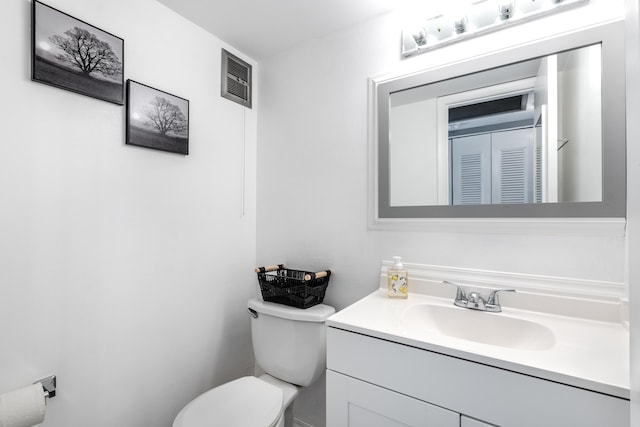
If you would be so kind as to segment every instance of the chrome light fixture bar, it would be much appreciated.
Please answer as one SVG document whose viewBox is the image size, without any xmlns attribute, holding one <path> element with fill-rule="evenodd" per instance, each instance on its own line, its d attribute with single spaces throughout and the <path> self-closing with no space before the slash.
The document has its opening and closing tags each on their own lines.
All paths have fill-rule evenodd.
<svg viewBox="0 0 640 427">
<path fill-rule="evenodd" d="M 407 57 L 422 53 L 473 37 L 489 33 L 510 26 L 526 22 L 563 11 L 588 2 L 588 0 L 472 0 L 467 9 L 450 15 L 441 15 L 426 19 L 417 28 L 402 30 L 402 56 Z"/>
</svg>

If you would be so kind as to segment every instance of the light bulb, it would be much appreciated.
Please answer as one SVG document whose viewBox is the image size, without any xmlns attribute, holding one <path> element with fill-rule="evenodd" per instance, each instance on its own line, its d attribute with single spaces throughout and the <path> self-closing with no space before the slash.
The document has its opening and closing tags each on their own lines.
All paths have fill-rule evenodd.
<svg viewBox="0 0 640 427">
<path fill-rule="evenodd" d="M 506 20 L 512 17 L 515 11 L 515 0 L 507 1 L 509 0 L 499 0 L 498 3 L 498 12 L 500 20 Z"/>
<path fill-rule="evenodd" d="M 414 40 L 418 46 L 424 46 L 427 42 L 427 37 L 424 28 L 419 28 L 412 32 L 412 36 Z"/>
<path fill-rule="evenodd" d="M 464 33 L 467 29 L 468 24 L 468 20 L 466 15 L 463 16 L 458 18 L 453 21 L 453 23 L 454 31 L 458 34 Z"/>
</svg>

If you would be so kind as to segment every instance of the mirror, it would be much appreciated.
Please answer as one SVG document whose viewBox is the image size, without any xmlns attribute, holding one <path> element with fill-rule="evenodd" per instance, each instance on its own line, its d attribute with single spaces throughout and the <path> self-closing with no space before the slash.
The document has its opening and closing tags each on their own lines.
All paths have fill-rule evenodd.
<svg viewBox="0 0 640 427">
<path fill-rule="evenodd" d="M 565 202 L 602 202 L 601 85 L 601 44 L 595 44 L 523 62 L 392 93 L 390 97 L 388 162 L 390 179 L 389 206 L 450 205 Z"/>
<path fill-rule="evenodd" d="M 377 169 L 377 218 L 519 217 L 625 217 L 625 107 L 623 30 L 617 22 L 546 40 L 510 50 L 402 77 L 374 81 L 376 115 L 375 122 Z"/>
</svg>

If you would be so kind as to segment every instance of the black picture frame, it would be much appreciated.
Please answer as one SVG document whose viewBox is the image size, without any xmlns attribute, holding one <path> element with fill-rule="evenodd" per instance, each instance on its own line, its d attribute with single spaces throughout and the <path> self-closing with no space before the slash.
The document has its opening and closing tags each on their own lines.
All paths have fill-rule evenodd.
<svg viewBox="0 0 640 427">
<path fill-rule="evenodd" d="M 189 101 L 180 97 L 129 79 L 126 85 L 127 90 L 126 135 L 126 144 L 131 145 L 187 155 L 189 154 Z"/>
<path fill-rule="evenodd" d="M 91 97 L 120 105 L 124 105 L 124 43 L 123 39 L 36 0 L 32 1 L 32 59 L 31 80 Z"/>
</svg>

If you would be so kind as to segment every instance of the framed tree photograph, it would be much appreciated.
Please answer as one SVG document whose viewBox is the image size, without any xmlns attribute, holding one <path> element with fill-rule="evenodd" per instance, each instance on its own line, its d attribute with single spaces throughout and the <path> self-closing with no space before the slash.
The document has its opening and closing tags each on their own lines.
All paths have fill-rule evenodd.
<svg viewBox="0 0 640 427">
<path fill-rule="evenodd" d="M 120 105 L 124 105 L 124 40 L 38 1 L 34 0 L 32 8 L 32 80 Z"/>
<path fill-rule="evenodd" d="M 179 97 L 132 80 L 127 81 L 126 144 L 166 151 L 188 155 L 189 145 L 189 101 Z"/>
</svg>

